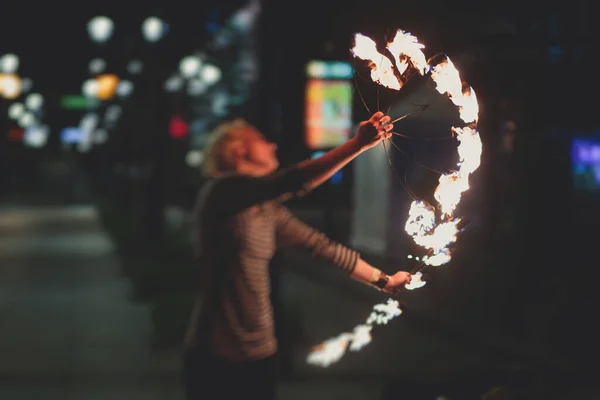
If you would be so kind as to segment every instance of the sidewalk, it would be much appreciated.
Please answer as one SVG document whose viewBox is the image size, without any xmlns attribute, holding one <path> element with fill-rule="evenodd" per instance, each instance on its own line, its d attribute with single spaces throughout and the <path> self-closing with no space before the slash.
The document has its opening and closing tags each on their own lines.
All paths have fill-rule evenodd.
<svg viewBox="0 0 600 400">
<path fill-rule="evenodd" d="M 100 228 L 92 208 L 85 206 L 55 207 L 3 208 L 0 216 L 0 398 L 9 400 L 34 399 L 67 399 L 72 400 L 119 399 L 172 399 L 173 385 L 147 378 L 152 375 L 153 356 L 149 351 L 150 320 L 145 306 L 129 302 L 129 284 L 121 278 L 111 244 Z"/>
<path fill-rule="evenodd" d="M 102 230 L 91 206 L 30 206 L 26 207 L 2 206 L 0 212 L 0 399 L 15 400 L 155 400 L 184 400 L 179 377 L 179 355 L 176 349 L 154 352 L 150 348 L 151 321 L 147 304 L 130 302 L 130 287 L 119 271 L 119 264 L 110 242 Z M 336 378 L 328 380 L 283 382 L 280 389 L 282 400 L 318 399 L 329 400 L 336 399 L 359 400 L 375 399 L 382 388 L 381 383 L 368 378 L 363 380 Z"/>
</svg>

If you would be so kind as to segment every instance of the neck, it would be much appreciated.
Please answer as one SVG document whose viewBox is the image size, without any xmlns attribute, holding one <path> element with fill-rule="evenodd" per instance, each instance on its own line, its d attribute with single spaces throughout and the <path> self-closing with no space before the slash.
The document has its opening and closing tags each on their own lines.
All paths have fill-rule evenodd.
<svg viewBox="0 0 600 400">
<path fill-rule="evenodd" d="M 264 168 L 259 167 L 254 164 L 246 163 L 238 163 L 238 164 L 235 169 L 238 174 L 251 176 L 256 177 L 258 177 L 266 175 L 267 173 Z"/>
</svg>

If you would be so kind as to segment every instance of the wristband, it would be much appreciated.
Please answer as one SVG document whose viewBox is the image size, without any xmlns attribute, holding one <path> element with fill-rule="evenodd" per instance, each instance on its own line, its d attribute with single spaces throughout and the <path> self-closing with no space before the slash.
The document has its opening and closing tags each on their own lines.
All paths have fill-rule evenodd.
<svg viewBox="0 0 600 400">
<path fill-rule="evenodd" d="M 377 281 L 374 285 L 380 289 L 382 289 L 382 290 L 386 287 L 390 280 L 390 277 L 382 271 L 381 272 Z"/>
</svg>

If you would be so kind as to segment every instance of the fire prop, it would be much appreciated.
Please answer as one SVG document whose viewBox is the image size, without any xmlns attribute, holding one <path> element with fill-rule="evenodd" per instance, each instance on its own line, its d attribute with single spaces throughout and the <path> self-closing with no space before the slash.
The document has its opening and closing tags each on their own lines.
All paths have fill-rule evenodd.
<svg viewBox="0 0 600 400">
<path fill-rule="evenodd" d="M 457 148 L 459 160 L 456 170 L 440 176 L 438 185 L 434 193 L 437 207 L 423 200 L 414 200 L 410 208 L 405 230 L 419 246 L 427 250 L 427 253 L 412 271 L 412 281 L 405 289 L 412 290 L 425 286 L 421 270 L 426 266 L 438 266 L 448 263 L 451 259 L 450 245 L 456 242 L 461 220 L 454 216 L 454 212 L 461 199 L 462 194 L 469 189 L 469 177 L 480 165 L 482 146 L 477 126 L 479 108 L 474 90 L 461 80 L 459 73 L 447 55 L 437 55 L 427 61 L 422 51 L 424 47 L 411 33 L 398 30 L 394 39 L 387 44 L 387 54 L 381 54 L 373 40 L 361 34 L 355 34 L 355 46 L 351 49 L 353 56 L 368 62 L 371 69 L 371 79 L 377 84 L 399 91 L 412 79 L 432 79 L 439 94 L 447 95 L 458 109 L 461 120 L 466 124 L 462 127 L 451 127 L 452 131 L 459 143 Z M 365 324 L 359 325 L 350 333 L 344 333 L 315 347 L 306 359 L 308 363 L 326 367 L 338 361 L 348 351 L 359 351 L 372 340 L 373 327 L 386 324 L 390 320 L 402 314 L 398 301 L 390 299 L 385 303 L 375 305 L 371 314 Z"/>
</svg>

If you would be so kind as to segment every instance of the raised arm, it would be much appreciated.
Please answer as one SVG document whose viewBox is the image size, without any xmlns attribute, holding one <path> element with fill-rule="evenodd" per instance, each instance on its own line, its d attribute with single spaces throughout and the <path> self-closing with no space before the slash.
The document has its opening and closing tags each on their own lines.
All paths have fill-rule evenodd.
<svg viewBox="0 0 600 400">
<path fill-rule="evenodd" d="M 390 137 L 393 124 L 389 124 L 390 117 L 385 115 L 381 112 L 377 112 L 368 120 L 360 123 L 357 135 L 348 141 L 318 158 L 307 160 L 298 164 L 298 168 L 303 172 L 305 179 L 305 184 L 309 189 L 313 189 L 326 181 L 338 171 L 345 166 L 357 156 L 364 151 L 373 147 L 383 140 Z"/>
<path fill-rule="evenodd" d="M 312 190 L 324 182 L 364 151 L 373 147 L 383 140 L 390 137 L 393 125 L 388 123 L 391 119 L 381 112 L 377 112 L 368 120 L 360 123 L 357 135 L 348 141 L 318 158 L 304 161 L 266 176 L 256 177 L 240 175 L 235 175 L 219 178 L 220 183 L 215 185 L 214 191 L 218 199 L 227 199 L 225 206 L 228 212 L 236 212 L 251 206 L 275 199 L 284 200 L 291 197 L 302 195 Z"/>
<path fill-rule="evenodd" d="M 358 252 L 330 239 L 323 233 L 309 226 L 292 215 L 290 211 L 283 206 L 277 205 L 277 247 L 297 247 L 310 251 L 315 257 L 329 262 L 349 275 L 354 279 L 382 290 L 394 294 L 410 282 L 411 277 L 409 273 L 401 271 L 392 276 L 388 276 L 380 270 L 372 266 L 362 259 Z"/>
</svg>

